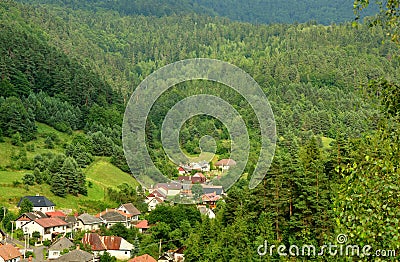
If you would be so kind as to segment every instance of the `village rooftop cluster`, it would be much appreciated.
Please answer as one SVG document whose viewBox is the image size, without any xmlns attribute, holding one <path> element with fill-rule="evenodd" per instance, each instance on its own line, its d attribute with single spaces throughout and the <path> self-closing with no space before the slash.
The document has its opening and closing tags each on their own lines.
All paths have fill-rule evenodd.
<svg viewBox="0 0 400 262">
<path fill-rule="evenodd" d="M 26 196 L 20 199 L 18 207 L 26 200 L 32 203 L 32 212 L 22 213 L 13 223 L 12 234 L 18 230 L 22 231 L 25 238 L 31 238 L 38 235 L 36 245 L 42 245 L 45 240 L 52 243 L 47 250 L 47 261 L 99 261 L 100 256 L 106 252 L 120 260 L 132 262 L 145 261 L 159 261 L 163 262 L 176 261 L 184 261 L 184 247 L 164 253 L 157 260 L 146 254 L 135 258 L 131 258 L 134 245 L 119 236 L 102 236 L 97 233 L 103 225 L 107 229 L 119 223 L 128 228 L 136 227 L 140 234 L 145 234 L 151 226 L 147 220 L 141 220 L 141 212 L 131 203 L 122 204 L 114 208 L 105 210 L 96 214 L 83 213 L 79 214 L 66 214 L 67 212 L 55 209 L 56 205 L 45 196 L 35 195 L 37 196 Z M 200 213 L 210 218 L 215 218 L 214 211 L 217 201 L 222 199 L 225 194 L 222 186 L 209 185 L 210 163 L 204 162 L 192 163 L 178 167 L 179 176 L 177 180 L 167 183 L 159 183 L 149 189 L 145 201 L 148 206 L 148 212 L 153 211 L 158 205 L 183 195 L 193 197 L 192 189 L 195 184 L 201 186 L 201 193 L 197 207 Z M 14 239 L 8 237 L 6 233 L 0 230 L 0 262 L 33 261 L 31 257 L 25 257 L 26 252 L 30 251 L 25 242 L 23 248 L 17 248 Z M 80 245 L 75 245 L 72 241 L 76 232 L 86 232 L 81 241 L 82 244 L 90 247 L 91 253 L 80 249 Z M 231 159 L 222 159 L 214 165 L 222 171 L 226 171 L 237 163 Z M 64 250 L 71 250 L 66 254 Z"/>
</svg>

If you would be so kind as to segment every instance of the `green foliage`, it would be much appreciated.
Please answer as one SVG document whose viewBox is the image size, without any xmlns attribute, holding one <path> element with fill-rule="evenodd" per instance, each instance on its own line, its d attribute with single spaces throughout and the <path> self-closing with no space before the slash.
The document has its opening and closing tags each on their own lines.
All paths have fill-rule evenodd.
<svg viewBox="0 0 400 262">
<path fill-rule="evenodd" d="M 51 190 L 55 195 L 63 197 L 67 194 L 71 194 L 77 196 L 78 194 L 87 195 L 86 180 L 85 176 L 80 169 L 78 165 L 74 159 L 68 156 L 64 161 L 61 168 L 53 176 L 51 182 Z"/>
<path fill-rule="evenodd" d="M 113 256 L 111 256 L 107 251 L 105 252 L 104 253 L 104 254 L 100 256 L 99 261 L 102 262 L 115 262 L 118 260 Z"/>
<path fill-rule="evenodd" d="M 33 210 L 33 206 L 32 201 L 31 203 L 28 199 L 24 198 L 21 203 L 19 209 L 20 207 L 19 215 L 20 213 L 20 215 L 25 213 L 32 212 Z"/>
<path fill-rule="evenodd" d="M 13 138 L 13 144 L 20 146 L 22 141 L 28 141 L 34 138 L 36 134 L 36 130 L 35 121 L 33 114 L 29 111 L 27 111 L 22 102 L 19 98 L 15 97 L 8 97 L 0 106 L 0 126 L 2 130 L 3 135 Z"/>
<path fill-rule="evenodd" d="M 45 148 L 49 149 L 53 149 L 54 147 L 54 143 L 52 138 L 51 137 L 47 137 L 45 141 Z"/>
<path fill-rule="evenodd" d="M 36 231 L 35 230 L 32 234 L 32 237 L 36 242 L 38 238 L 39 239 L 41 235 L 40 232 Z"/>
<path fill-rule="evenodd" d="M 24 175 L 22 179 L 22 182 L 26 185 L 34 185 L 35 183 L 35 176 L 32 174 L 28 173 Z"/>
<path fill-rule="evenodd" d="M 21 136 L 19 132 L 16 132 L 13 136 L 12 134 L 11 141 L 12 145 L 18 146 L 22 146 L 23 144 L 21 140 Z"/>
<path fill-rule="evenodd" d="M 203 193 L 203 187 L 199 184 L 194 184 L 191 189 L 191 190 L 193 194 L 196 198 L 200 197 Z"/>
<path fill-rule="evenodd" d="M 210 0 L 166 0 L 161 2 L 153 0 L 140 0 L 132 2 L 128 0 L 112 1 L 99 0 L 87 2 L 61 0 L 63 1 L 49 0 L 22 0 L 22 2 L 35 3 L 51 3 L 76 9 L 95 10 L 110 10 L 119 12 L 122 15 L 134 15 L 155 16 L 160 17 L 178 15 L 192 15 L 196 14 L 212 16 L 224 16 L 230 19 L 258 24 L 263 23 L 269 24 L 274 23 L 289 23 L 314 21 L 324 24 L 336 23 L 353 20 L 353 14 L 351 9 L 351 5 L 345 5 L 340 2 L 331 2 L 326 0 L 320 1 L 303 1 L 293 0 L 282 2 L 278 2 L 269 0 L 261 1 L 252 0 L 245 3 L 235 0 L 229 0 L 221 2 L 217 2 Z M 372 14 L 371 10 L 367 10 L 366 14 Z M 142 70 L 137 67 L 138 73 Z"/>
<path fill-rule="evenodd" d="M 355 157 L 354 162 L 340 166 L 341 179 L 335 199 L 335 207 L 337 219 L 337 228 L 338 232 L 348 235 L 352 242 L 364 245 L 370 245 L 378 249 L 399 249 L 398 241 L 399 229 L 396 225 L 400 208 L 397 200 L 400 196 L 399 183 L 400 174 L 398 169 L 399 163 L 399 141 L 398 123 L 385 125 L 374 134 L 369 135 L 363 138 L 355 150 Z"/>
<path fill-rule="evenodd" d="M 375 4 L 379 6 L 380 11 L 380 15 L 373 18 L 370 22 L 370 26 L 382 26 L 391 38 L 391 41 L 396 42 L 394 43 L 400 44 L 399 26 L 400 20 L 399 11 L 400 1 L 396 0 L 389 0 L 384 2 L 380 1 L 374 1 Z M 370 5 L 370 0 L 354 0 L 354 11 L 356 14 L 358 20 L 360 12 L 366 8 Z"/>
<path fill-rule="evenodd" d="M 111 235 L 119 236 L 122 237 L 127 240 L 129 238 L 130 238 L 128 229 L 127 229 L 125 225 L 121 223 L 116 223 L 116 224 L 110 227 L 110 231 L 109 231 Z"/>
<path fill-rule="evenodd" d="M 4 217 L 2 221 L 2 224 L 4 228 L 5 229 L 9 232 L 11 232 L 12 228 L 13 221 L 17 218 L 16 214 L 12 213 L 13 212 L 8 211 Z"/>
</svg>

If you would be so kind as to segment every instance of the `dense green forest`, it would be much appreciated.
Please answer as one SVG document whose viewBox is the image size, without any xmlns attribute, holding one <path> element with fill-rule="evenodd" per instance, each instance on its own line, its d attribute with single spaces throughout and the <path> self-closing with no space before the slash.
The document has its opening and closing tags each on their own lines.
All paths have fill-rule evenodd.
<svg viewBox="0 0 400 262">
<path fill-rule="evenodd" d="M 342 0 L 338 1 L 320 0 L 310 0 L 304 1 L 296 0 L 284 1 L 262 0 L 250 0 L 245 2 L 236 0 L 215 1 L 207 0 L 166 0 L 162 1 L 152 0 L 120 0 L 116 1 L 98 0 L 87 0 L 83 1 L 73 0 L 18 0 L 25 3 L 50 4 L 69 7 L 69 8 L 101 11 L 102 10 L 111 10 L 119 12 L 122 15 L 135 15 L 154 16 L 158 17 L 176 15 L 198 14 L 216 17 L 226 17 L 233 20 L 258 24 L 285 23 L 302 23 L 310 21 L 315 21 L 318 23 L 327 25 L 333 23 L 339 23 L 351 21 L 355 18 L 352 10 L 353 4 L 351 1 Z M 377 5 L 372 5 L 360 13 L 361 17 L 374 14 L 377 10 Z"/>
<path fill-rule="evenodd" d="M 188 210 L 162 208 L 148 218 L 157 225 L 148 236 L 141 239 L 139 252 L 157 255 L 159 238 L 168 241 L 164 250 L 186 245 L 186 261 L 264 261 L 268 258 L 257 255 L 257 247 L 264 243 L 292 245 L 335 243 L 337 234 L 347 234 L 349 244 L 372 245 L 374 249 L 399 249 L 399 141 L 398 122 L 399 48 L 388 40 L 380 27 L 369 28 L 365 23 L 354 27 L 350 23 L 323 25 L 312 22 L 296 24 L 275 24 L 267 25 L 233 22 L 228 19 L 205 16 L 224 8 L 208 1 L 195 1 L 198 14 L 185 12 L 194 4 L 185 0 L 175 12 L 151 13 L 118 10 L 117 1 L 109 5 L 102 1 L 95 1 L 96 11 L 83 4 L 62 6 L 56 5 L 19 4 L 11 1 L 0 3 L 0 76 L 0 127 L 1 137 L 11 137 L 13 143 L 21 145 L 36 138 L 36 121 L 45 123 L 62 132 L 84 131 L 67 144 L 63 155 L 37 155 L 30 166 L 0 166 L 5 169 L 27 169 L 54 186 L 52 191 L 59 196 L 85 194 L 85 188 L 56 187 L 68 180 L 79 181 L 83 179 L 79 170 L 92 162 L 94 156 L 109 156 L 114 165 L 128 171 L 121 147 L 121 126 L 124 107 L 131 93 L 144 78 L 162 66 L 185 58 L 204 57 L 220 59 L 236 65 L 248 72 L 260 85 L 271 103 L 277 125 L 278 142 L 274 161 L 264 181 L 255 190 L 248 190 L 246 175 L 230 190 L 224 202 L 217 203 L 217 219 L 198 218 Z M 164 154 L 160 141 L 160 129 L 164 116 L 177 101 L 197 93 L 209 93 L 227 100 L 243 117 L 248 128 L 252 150 L 246 172 L 251 172 L 257 159 L 260 135 L 254 113 L 241 96 L 225 86 L 203 81 L 194 81 L 178 85 L 159 98 L 152 110 L 147 123 L 147 138 L 152 158 L 165 175 L 176 176 L 175 168 Z M 229 156 L 229 137 L 222 123 L 210 117 L 196 117 L 187 122 L 181 130 L 181 146 L 190 154 L 199 154 L 198 140 L 206 133 L 217 139 L 217 155 Z M 180 222 L 170 218 L 179 213 Z M 49 137 L 47 145 L 51 147 L 54 138 Z M 325 258 L 334 262 L 339 258 Z M 237 19 L 234 14 L 223 14 Z"/>
</svg>

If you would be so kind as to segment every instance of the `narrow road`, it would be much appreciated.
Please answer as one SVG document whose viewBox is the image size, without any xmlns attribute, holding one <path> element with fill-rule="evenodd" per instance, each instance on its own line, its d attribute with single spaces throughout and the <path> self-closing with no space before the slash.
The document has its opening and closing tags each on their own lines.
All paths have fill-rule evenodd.
<svg viewBox="0 0 400 262">
<path fill-rule="evenodd" d="M 39 246 L 37 247 L 33 247 L 33 251 L 35 255 L 34 260 L 33 258 L 33 262 L 43 262 L 45 261 L 43 255 L 43 251 L 45 248 L 45 246 Z"/>
<path fill-rule="evenodd" d="M 33 249 L 33 254 L 34 252 L 35 256 L 33 259 L 33 262 L 44 262 L 45 260 L 43 255 L 43 251 L 45 248 L 45 246 L 37 246 L 39 247 L 32 246 L 28 246 L 27 249 Z M 21 247 L 23 250 L 24 246 L 24 242 L 18 240 L 14 238 L 14 239 L 7 237 L 6 239 L 7 243 L 8 243 Z M 27 262 L 27 257 L 26 260 Z"/>
</svg>

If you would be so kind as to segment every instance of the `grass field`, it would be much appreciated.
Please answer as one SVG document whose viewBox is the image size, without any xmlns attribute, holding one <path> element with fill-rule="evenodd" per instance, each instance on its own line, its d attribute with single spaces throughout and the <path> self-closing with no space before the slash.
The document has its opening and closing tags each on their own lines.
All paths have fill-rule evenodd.
<svg viewBox="0 0 400 262">
<path fill-rule="evenodd" d="M 87 176 L 87 180 L 91 181 L 101 186 L 115 187 L 123 183 L 127 183 L 134 187 L 138 186 L 139 184 L 131 175 L 122 171 L 110 163 L 109 163 L 107 158 L 101 157 L 103 158 L 98 158 L 84 171 Z"/>
<path fill-rule="evenodd" d="M 57 209 L 71 209 L 75 211 L 82 209 L 93 212 L 99 210 L 91 210 L 91 205 L 95 209 L 93 203 L 101 201 L 106 205 L 111 207 L 116 203 L 108 203 L 104 200 L 106 187 L 115 187 L 123 183 L 127 183 L 135 187 L 139 184 L 131 175 L 122 171 L 110 163 L 108 158 L 102 157 L 97 157 L 91 165 L 83 170 L 86 175 L 87 181 L 92 181 L 92 186 L 88 188 L 88 195 L 76 197 L 68 195 L 66 198 L 56 197 L 50 190 L 50 186 L 46 184 L 30 186 L 28 187 L 21 185 L 17 187 L 13 186 L 13 181 L 20 181 L 25 173 L 32 173 L 32 170 L 14 170 L 10 169 L 11 157 L 12 152 L 18 152 L 22 148 L 11 145 L 10 139 L 5 138 L 5 142 L 0 143 L 0 166 L 3 170 L 0 170 L 0 206 L 5 206 L 11 209 L 16 209 L 16 205 L 22 196 L 39 194 L 47 197 L 56 204 Z M 34 144 L 35 148 L 35 152 L 27 152 L 28 159 L 32 159 L 35 155 L 47 152 L 65 153 L 64 145 L 72 140 L 72 136 L 58 131 L 42 123 L 37 123 L 38 129 L 38 135 L 36 139 L 25 144 Z M 46 149 L 44 141 L 49 133 L 55 133 L 59 140 L 54 149 Z"/>
</svg>

